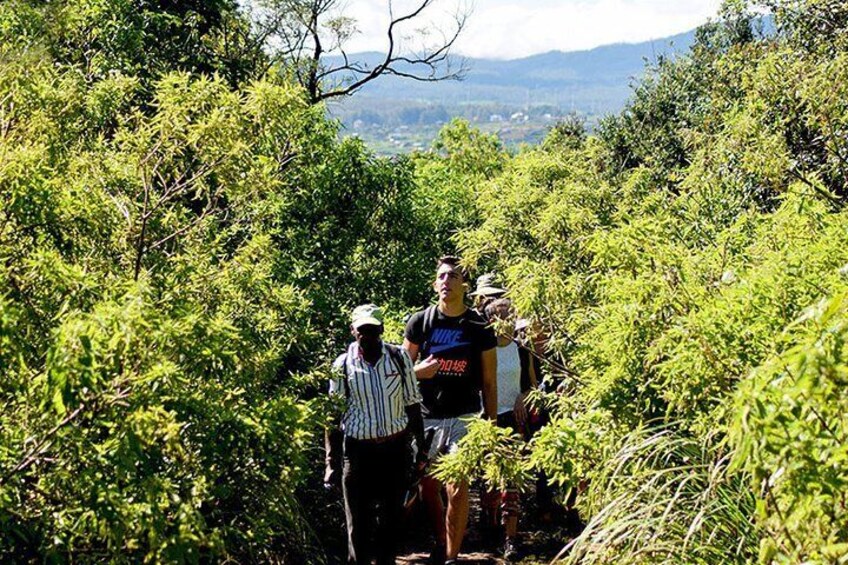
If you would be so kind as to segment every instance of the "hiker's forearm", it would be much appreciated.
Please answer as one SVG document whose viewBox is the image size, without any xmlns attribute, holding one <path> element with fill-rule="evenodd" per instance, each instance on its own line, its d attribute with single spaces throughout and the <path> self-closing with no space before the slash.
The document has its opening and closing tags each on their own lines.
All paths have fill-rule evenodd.
<svg viewBox="0 0 848 565">
<path fill-rule="evenodd" d="M 420 454 L 421 453 L 426 454 L 426 447 L 424 444 L 424 434 L 423 419 L 420 404 L 414 404 L 406 407 L 406 413 L 409 421 L 408 428 L 413 435 Z"/>
</svg>

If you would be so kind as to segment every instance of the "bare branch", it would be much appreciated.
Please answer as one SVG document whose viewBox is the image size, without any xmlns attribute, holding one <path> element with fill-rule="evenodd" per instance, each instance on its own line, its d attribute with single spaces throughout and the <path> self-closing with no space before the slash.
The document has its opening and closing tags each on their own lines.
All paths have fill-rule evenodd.
<svg viewBox="0 0 848 565">
<path fill-rule="evenodd" d="M 441 0 L 419 0 L 405 13 L 398 15 L 391 0 L 387 4 L 389 21 L 385 29 L 386 46 L 380 60 L 373 66 L 351 58 L 344 43 L 352 36 L 354 27 L 344 15 L 337 17 L 330 13 L 338 4 L 338 0 L 281 0 L 276 7 L 277 13 L 265 19 L 257 40 L 276 47 L 277 56 L 307 91 L 311 102 L 316 103 L 328 99 L 352 94 L 380 76 L 387 75 L 427 82 L 461 79 L 466 72 L 463 60 L 458 67 L 452 64 L 450 53 L 460 35 L 465 28 L 469 11 L 462 0 L 450 0 L 459 2 L 449 33 L 442 33 L 441 40 L 414 53 L 405 52 L 399 41 L 399 27 L 421 18 L 422 14 Z M 342 61 L 337 64 L 326 63 L 325 55 L 338 53 Z M 326 18 L 335 17 L 327 23 Z"/>
</svg>

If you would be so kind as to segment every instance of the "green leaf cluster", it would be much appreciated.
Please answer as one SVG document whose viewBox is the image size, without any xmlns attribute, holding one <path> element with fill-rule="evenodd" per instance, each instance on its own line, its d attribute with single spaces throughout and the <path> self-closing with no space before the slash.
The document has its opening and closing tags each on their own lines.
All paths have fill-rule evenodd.
<svg viewBox="0 0 848 565">
<path fill-rule="evenodd" d="M 467 433 L 458 443 L 457 450 L 441 456 L 436 462 L 431 474 L 440 481 L 447 483 L 457 483 L 468 482 L 479 479 L 489 488 L 501 491 L 509 489 L 524 490 L 529 486 L 532 477 L 531 468 L 524 456 L 526 445 L 523 439 L 510 428 L 503 428 L 488 420 L 479 418 L 467 420 Z"/>
<path fill-rule="evenodd" d="M 773 561 L 784 563 L 804 560 L 818 562 L 838 562 L 848 555 L 844 540 L 848 534 L 848 516 L 843 501 L 848 479 L 844 462 L 848 455 L 846 407 L 848 400 L 845 387 L 848 370 L 846 363 L 846 305 L 844 292 L 809 307 L 786 331 L 795 346 L 759 367 L 736 394 L 736 409 L 733 433 L 737 444 L 736 463 L 751 474 L 753 490 L 760 496 L 756 512 L 769 532 L 761 548 Z"/>
</svg>

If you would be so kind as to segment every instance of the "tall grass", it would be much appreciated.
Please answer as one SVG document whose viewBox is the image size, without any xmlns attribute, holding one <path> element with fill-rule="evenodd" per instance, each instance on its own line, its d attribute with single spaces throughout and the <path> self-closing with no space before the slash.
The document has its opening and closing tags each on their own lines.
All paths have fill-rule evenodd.
<svg viewBox="0 0 848 565">
<path fill-rule="evenodd" d="M 583 504 L 592 517 L 582 534 L 566 546 L 554 561 L 585 565 L 608 563 L 656 564 L 745 563 L 756 558 L 759 538 L 754 521 L 756 500 L 744 477 L 728 472 L 729 456 L 716 436 L 700 440 L 688 436 L 674 425 L 665 425 L 658 428 L 641 428 L 626 436 L 619 451 L 597 474 Z"/>
</svg>

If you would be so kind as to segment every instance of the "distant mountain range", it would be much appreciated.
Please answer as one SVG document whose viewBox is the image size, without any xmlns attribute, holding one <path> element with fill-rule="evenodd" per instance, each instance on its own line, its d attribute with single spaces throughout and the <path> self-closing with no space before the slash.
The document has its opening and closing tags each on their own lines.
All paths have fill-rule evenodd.
<svg viewBox="0 0 848 565">
<path fill-rule="evenodd" d="M 463 81 L 420 82 L 394 77 L 382 77 L 368 84 L 352 99 L 365 98 L 375 101 L 387 100 L 449 105 L 462 104 L 500 104 L 516 106 L 551 105 L 565 110 L 588 114 L 612 112 L 621 109 L 629 94 L 631 81 L 643 74 L 646 62 L 656 61 L 658 57 L 686 52 L 693 43 L 695 35 L 694 30 L 674 36 L 635 44 L 615 44 L 582 51 L 566 52 L 554 51 L 514 60 L 466 59 L 468 71 Z M 372 65 L 377 64 L 383 55 L 376 53 L 362 53 L 352 57 Z"/>
<path fill-rule="evenodd" d="M 632 85 L 644 75 L 647 64 L 656 62 L 662 57 L 674 57 L 687 53 L 694 42 L 696 30 L 640 43 L 607 45 L 588 50 L 568 52 L 554 51 L 512 60 L 466 58 L 467 73 L 462 81 L 421 82 L 390 76 L 381 77 L 369 83 L 355 95 L 328 104 L 330 114 L 342 121 L 342 135 L 357 135 L 381 153 L 394 153 L 427 147 L 442 124 L 455 117 L 462 117 L 484 130 L 496 133 L 508 145 L 539 141 L 556 121 L 571 113 L 582 116 L 591 130 L 601 116 L 621 111 L 632 92 Z M 379 53 L 361 53 L 349 57 L 373 67 L 381 62 L 384 56 Z M 771 33 L 774 27 L 769 17 L 763 19 L 765 33 Z M 326 63 L 339 64 L 341 60 L 329 58 Z"/>
</svg>

